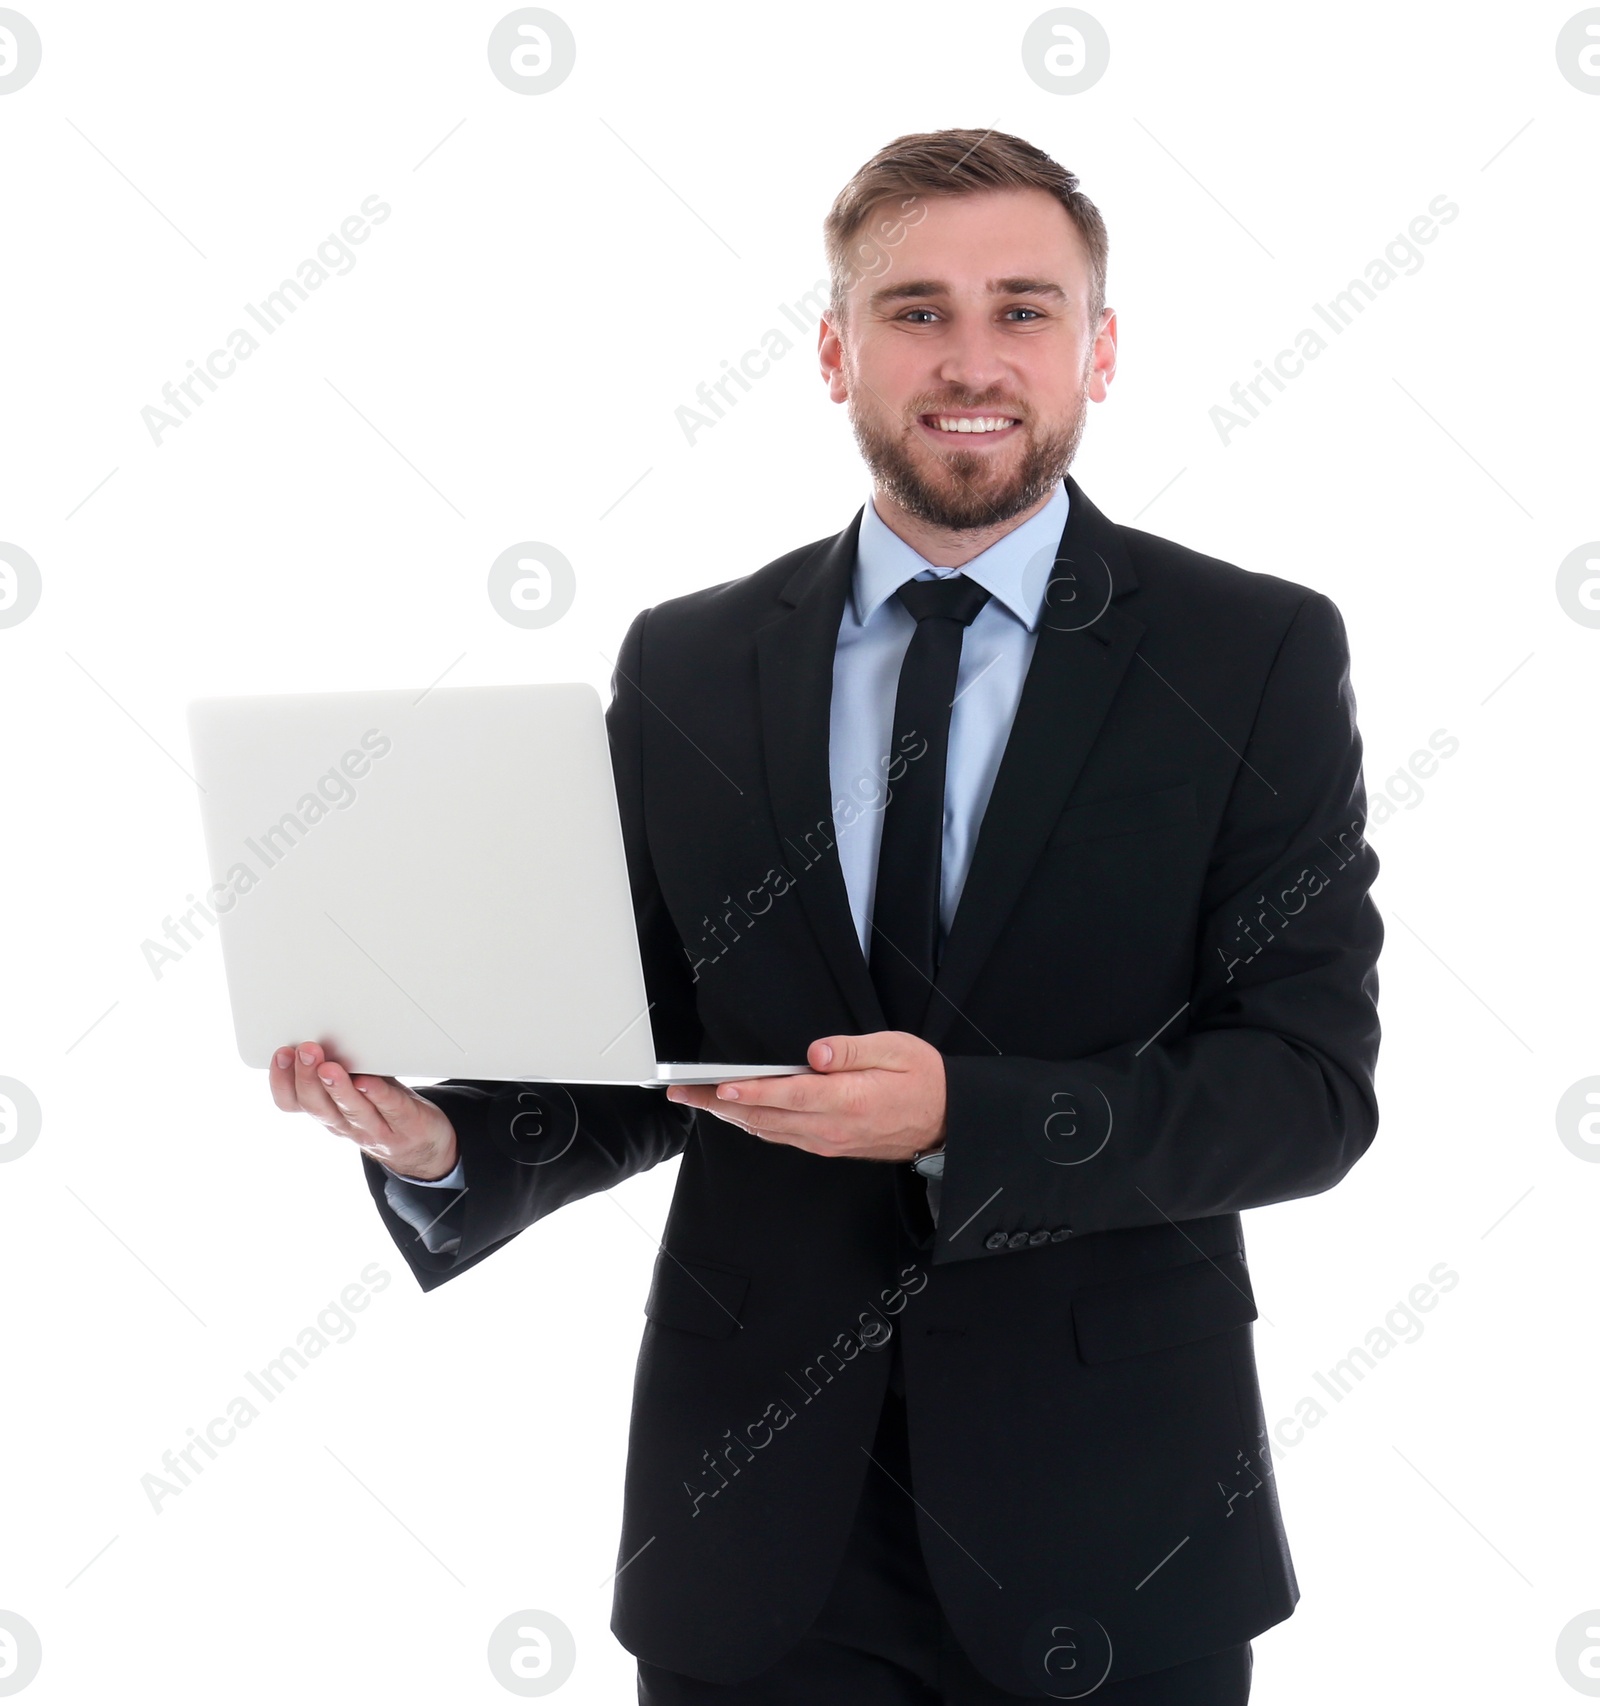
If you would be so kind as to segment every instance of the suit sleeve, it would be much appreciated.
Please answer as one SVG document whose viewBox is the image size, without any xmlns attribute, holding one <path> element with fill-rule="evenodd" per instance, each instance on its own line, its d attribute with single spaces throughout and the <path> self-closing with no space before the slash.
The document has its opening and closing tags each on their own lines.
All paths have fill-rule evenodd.
<svg viewBox="0 0 1600 1706">
<path fill-rule="evenodd" d="M 1064 1062 L 1007 1056 L 946 1057 L 948 1132 L 935 1263 L 999 1256 L 1053 1238 L 1225 1214 L 1325 1191 L 1339 1182 L 1374 1140 L 1378 1118 L 1373 1079 L 1379 1042 L 1376 965 L 1383 929 L 1369 893 L 1379 862 L 1364 836 L 1366 804 L 1344 626 L 1332 601 L 1311 593 L 1289 623 L 1268 676 L 1209 860 L 1189 1003 L 1159 1034 Z"/>
<path fill-rule="evenodd" d="M 458 1194 L 465 1187 L 464 1166 L 459 1158 L 450 1173 L 436 1180 L 423 1180 L 395 1174 L 385 1168 L 384 1193 L 388 1206 L 419 1235 L 424 1248 L 431 1254 L 447 1254 L 460 1248 L 460 1230 L 450 1214 Z"/>
<path fill-rule="evenodd" d="M 477 1264 L 530 1225 L 567 1203 L 604 1190 L 682 1151 L 696 1110 L 667 1100 L 662 1091 L 642 1087 L 450 1080 L 416 1091 L 446 1112 L 457 1134 L 464 1185 L 439 1204 L 426 1233 L 396 1209 L 386 1187 L 395 1177 L 369 1156 L 361 1157 L 370 1192 L 383 1222 L 423 1290 L 432 1289 Z M 617 658 L 607 727 L 654 1039 L 659 1058 L 698 1059 L 701 1041 L 691 970 L 655 878 L 645 834 L 641 761 L 641 665 L 647 609 L 632 622 Z M 426 1202 L 418 1187 L 407 1193 L 412 1203 Z"/>
</svg>

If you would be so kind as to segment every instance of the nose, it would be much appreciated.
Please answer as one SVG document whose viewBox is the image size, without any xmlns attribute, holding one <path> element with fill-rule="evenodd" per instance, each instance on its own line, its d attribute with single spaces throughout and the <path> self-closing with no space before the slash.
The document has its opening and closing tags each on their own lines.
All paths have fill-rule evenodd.
<svg viewBox="0 0 1600 1706">
<path fill-rule="evenodd" d="M 983 322 L 956 322 L 941 341 L 934 372 L 938 382 L 970 400 L 958 405 L 950 395 L 942 399 L 954 406 L 981 407 L 1006 401 L 1011 373 L 999 341 L 999 334 Z"/>
</svg>

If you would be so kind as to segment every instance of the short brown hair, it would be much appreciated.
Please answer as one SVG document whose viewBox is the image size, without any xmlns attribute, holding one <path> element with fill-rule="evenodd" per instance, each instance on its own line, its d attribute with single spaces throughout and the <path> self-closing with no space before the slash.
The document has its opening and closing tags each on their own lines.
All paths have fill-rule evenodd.
<svg viewBox="0 0 1600 1706">
<path fill-rule="evenodd" d="M 992 189 L 1039 188 L 1054 196 L 1067 211 L 1086 247 L 1090 269 L 1090 331 L 1096 329 L 1105 307 L 1108 234 L 1098 207 L 1078 189 L 1078 177 L 1022 138 L 993 130 L 949 129 L 899 136 L 874 155 L 840 191 L 824 221 L 824 245 L 830 279 L 830 319 L 836 332 L 843 330 L 848 294 L 857 278 L 872 268 L 864 251 L 877 248 L 877 239 L 856 242 L 876 206 L 892 197 L 904 203 L 929 196 L 970 194 Z"/>
</svg>

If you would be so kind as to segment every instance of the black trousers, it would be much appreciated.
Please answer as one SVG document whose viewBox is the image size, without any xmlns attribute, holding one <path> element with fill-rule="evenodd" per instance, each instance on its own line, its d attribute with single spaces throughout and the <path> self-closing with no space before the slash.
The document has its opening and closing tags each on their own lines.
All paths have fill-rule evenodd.
<svg viewBox="0 0 1600 1706">
<path fill-rule="evenodd" d="M 973 1668 L 945 1619 L 922 1560 L 912 1500 L 902 1488 L 912 1488 L 898 1333 L 891 1342 L 894 1365 L 858 1513 L 838 1576 L 823 1610 L 799 1644 L 769 1669 L 745 1683 L 711 1683 L 638 1662 L 639 1706 L 1002 1706 L 1021 1697 L 999 1689 Z M 1100 1688 L 1086 1697 L 1091 1706 L 1247 1706 L 1253 1657 L 1247 1643 L 1178 1666 Z"/>
</svg>

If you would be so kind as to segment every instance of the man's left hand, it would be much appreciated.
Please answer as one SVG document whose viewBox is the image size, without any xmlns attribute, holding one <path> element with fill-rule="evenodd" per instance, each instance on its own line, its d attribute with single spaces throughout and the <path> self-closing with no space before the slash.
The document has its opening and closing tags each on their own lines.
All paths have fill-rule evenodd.
<svg viewBox="0 0 1600 1706">
<path fill-rule="evenodd" d="M 945 1134 L 946 1084 L 943 1056 L 924 1040 L 902 1031 L 819 1038 L 806 1051 L 812 1074 L 736 1080 L 714 1085 L 669 1087 L 668 1099 L 693 1104 L 767 1141 L 789 1144 L 821 1156 L 904 1163 L 943 1146 Z"/>
</svg>

